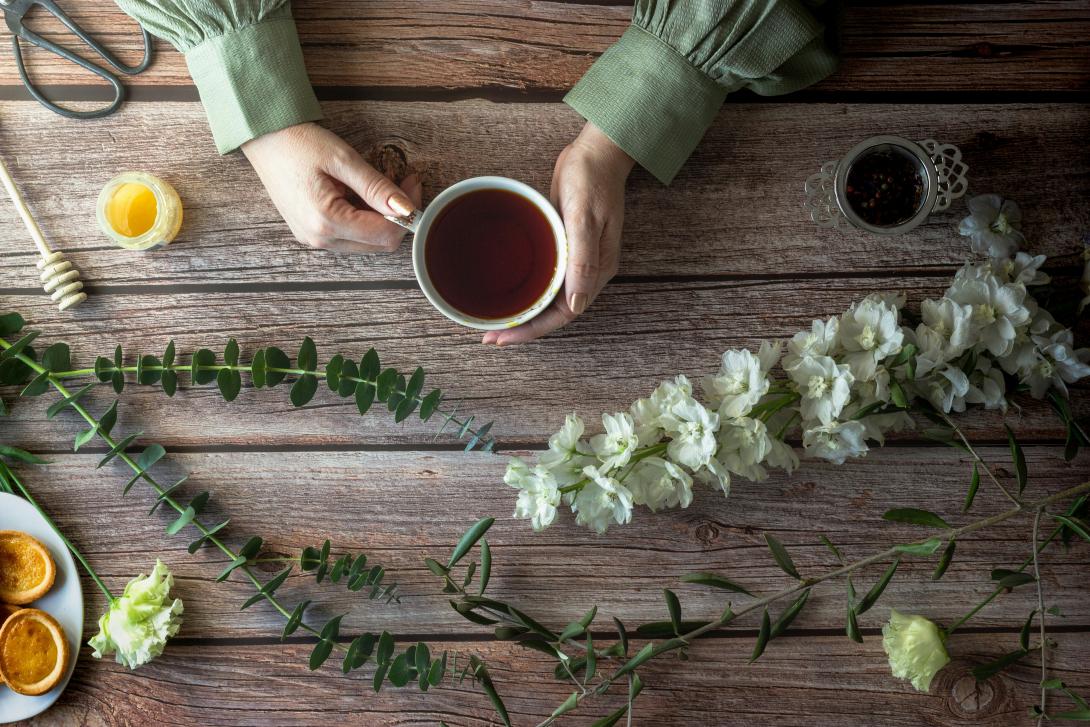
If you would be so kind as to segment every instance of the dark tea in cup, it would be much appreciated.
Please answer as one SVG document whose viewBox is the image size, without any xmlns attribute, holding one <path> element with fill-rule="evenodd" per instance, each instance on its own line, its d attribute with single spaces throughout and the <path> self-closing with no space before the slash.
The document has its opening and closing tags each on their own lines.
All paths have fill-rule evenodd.
<svg viewBox="0 0 1090 727">
<path fill-rule="evenodd" d="M 529 308 L 548 291 L 557 266 L 557 244 L 550 221 L 534 203 L 517 193 L 501 189 L 480 189 L 458 196 L 440 212 L 430 227 L 424 256 L 427 272 L 436 291 L 445 301 L 465 314 L 482 319 L 507 319 Z"/>
<path fill-rule="evenodd" d="M 483 330 L 498 330 L 524 324 L 547 309 L 561 289 L 566 271 L 568 251 L 563 222 L 546 197 L 524 183 L 504 177 L 488 176 L 463 180 L 442 191 L 423 211 L 417 210 L 407 217 L 387 217 L 413 232 L 413 267 L 422 292 L 443 315 L 465 326 Z"/>
</svg>

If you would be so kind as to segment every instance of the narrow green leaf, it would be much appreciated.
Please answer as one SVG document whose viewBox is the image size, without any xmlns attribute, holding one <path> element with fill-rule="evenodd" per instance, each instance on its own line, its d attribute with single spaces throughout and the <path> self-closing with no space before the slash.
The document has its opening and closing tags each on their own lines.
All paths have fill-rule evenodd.
<svg viewBox="0 0 1090 727">
<path fill-rule="evenodd" d="M 1028 477 L 1026 460 L 1021 446 L 1017 441 L 1013 432 L 1009 426 L 1005 424 L 1011 456 L 1015 467 L 1019 494 L 1022 494 L 1026 486 Z"/>
<path fill-rule="evenodd" d="M 187 481 L 188 476 L 184 476 L 172 485 L 162 490 L 162 492 L 157 496 L 156 501 L 153 505 L 148 514 L 149 516 L 155 513 L 160 505 L 170 499 L 172 494 L 183 484 Z"/>
<path fill-rule="evenodd" d="M 262 585 L 257 594 L 253 596 L 244 603 L 240 610 L 244 610 L 262 600 L 267 596 L 271 596 L 283 583 L 287 578 L 293 569 L 292 566 L 288 566 L 263 585 Z"/>
<path fill-rule="evenodd" d="M 246 564 L 247 558 L 240 555 L 233 559 L 229 565 L 215 578 L 216 582 L 221 582 L 227 579 L 234 570 Z"/>
<path fill-rule="evenodd" d="M 807 588 L 801 595 L 789 608 L 785 610 L 772 626 L 769 636 L 770 639 L 778 636 L 785 632 L 786 630 L 804 608 L 810 594 L 811 589 Z"/>
<path fill-rule="evenodd" d="M 927 540 L 919 543 L 894 545 L 894 549 L 899 552 L 914 555 L 932 555 L 942 544 L 942 540 L 938 538 L 931 538 Z"/>
<path fill-rule="evenodd" d="M 118 455 L 126 450 L 138 437 L 142 435 L 142 432 L 138 432 L 124 438 L 116 443 L 112 448 L 96 466 L 96 469 L 100 468 L 111 461 Z"/>
<path fill-rule="evenodd" d="M 177 383 L 178 379 L 177 374 L 174 370 L 166 370 L 162 372 L 161 382 L 164 392 L 169 397 L 173 397 L 177 390 Z"/>
<path fill-rule="evenodd" d="M 771 623 L 769 613 L 767 609 L 763 611 L 761 624 L 758 636 L 753 651 L 749 660 L 750 663 L 754 662 L 763 654 L 771 635 Z"/>
<path fill-rule="evenodd" d="M 1090 524 L 1072 516 L 1066 515 L 1054 515 L 1054 519 L 1061 523 L 1088 542 L 1090 542 Z"/>
<path fill-rule="evenodd" d="M 479 578 L 479 587 L 478 591 L 479 595 L 484 595 L 490 578 L 492 560 L 490 547 L 486 539 L 482 539 L 480 552 L 481 562 L 481 572 Z"/>
<path fill-rule="evenodd" d="M 752 596 L 753 594 L 743 587 L 715 573 L 697 573 L 686 574 L 681 577 L 682 582 L 697 584 L 727 591 L 740 593 Z"/>
<path fill-rule="evenodd" d="M 301 624 L 305 611 L 312 601 L 307 600 L 302 602 L 297 605 L 289 617 L 282 632 L 282 640 L 293 634 Z"/>
<path fill-rule="evenodd" d="M 847 623 L 846 630 L 849 638 L 858 643 L 863 643 L 863 638 L 859 630 L 855 611 L 850 602 L 847 609 Z"/>
<path fill-rule="evenodd" d="M 1029 653 L 1025 649 L 1020 649 L 1009 653 L 993 661 L 973 668 L 971 672 L 977 681 L 984 681 L 1019 661 Z"/>
<path fill-rule="evenodd" d="M 886 511 L 882 517 L 887 521 L 931 527 L 949 528 L 950 526 L 943 518 L 932 512 L 920 509 L 908 508 L 900 508 Z"/>
<path fill-rule="evenodd" d="M 1020 572 L 1013 572 L 1002 576 L 997 581 L 997 586 L 1004 588 L 1013 589 L 1021 585 L 1036 582 L 1034 576 L 1028 573 Z"/>
<path fill-rule="evenodd" d="M 383 631 L 379 638 L 376 659 L 378 663 L 385 664 L 389 661 L 394 649 L 394 640 L 391 634 L 387 631 Z"/>
<path fill-rule="evenodd" d="M 483 662 L 477 656 L 470 656 L 470 663 L 475 678 L 489 698 L 496 712 L 506 727 L 511 727 L 511 721 L 507 710 L 495 687 L 489 674 Z"/>
<path fill-rule="evenodd" d="M 448 569 L 454 566 L 476 543 L 488 530 L 494 522 L 494 518 L 487 517 L 480 520 L 476 523 L 464 534 L 455 548 L 447 565 Z"/>
<path fill-rule="evenodd" d="M 826 547 L 830 550 L 840 563 L 845 563 L 841 552 L 824 534 L 819 534 L 819 538 Z"/>
<path fill-rule="evenodd" d="M 240 373 L 230 369 L 220 369 L 217 374 L 217 385 L 219 390 L 225 401 L 230 402 L 234 401 L 240 393 L 242 384 Z"/>
<path fill-rule="evenodd" d="M 6 457 L 30 464 L 46 464 L 47 460 L 38 457 L 24 450 L 14 447 L 6 445 L 0 445 L 0 456 Z"/>
<path fill-rule="evenodd" d="M 361 382 L 355 387 L 355 399 L 358 410 L 361 415 L 366 414 L 372 405 L 374 400 L 376 391 L 375 386 L 369 383 Z"/>
<path fill-rule="evenodd" d="M 867 611 L 875 604 L 882 593 L 888 585 L 899 565 L 900 559 L 896 558 L 878 581 L 860 601 L 855 610 L 857 615 L 861 615 Z"/>
<path fill-rule="evenodd" d="M 972 474 L 970 483 L 963 508 L 963 513 L 967 513 L 970 509 L 975 499 L 980 483 L 980 475 L 978 463 L 974 462 Z"/>
<path fill-rule="evenodd" d="M 30 331 L 9 348 L 0 353 L 0 362 L 13 359 L 23 352 L 41 333 L 37 331 Z"/>
<path fill-rule="evenodd" d="M 264 348 L 259 348 L 254 354 L 250 366 L 251 380 L 255 389 L 265 388 L 267 379 L 267 372 L 266 353 Z"/>
<path fill-rule="evenodd" d="M 429 420 L 436 410 L 440 402 L 442 395 L 440 389 L 436 389 L 431 392 L 421 401 L 419 413 L 420 420 Z"/>
<path fill-rule="evenodd" d="M 956 547 L 956 542 L 952 539 L 945 549 L 932 575 L 932 580 L 936 581 L 942 578 L 952 561 Z"/>
<path fill-rule="evenodd" d="M 359 366 L 360 374 L 360 378 L 374 383 L 380 372 L 381 366 L 378 355 L 375 349 L 371 348 L 362 358 Z"/>
<path fill-rule="evenodd" d="M 651 657 L 654 647 L 654 643 L 647 643 L 637 654 L 626 662 L 616 673 L 618 677 L 632 671 L 637 668 L 645 662 Z"/>
<path fill-rule="evenodd" d="M 766 542 L 776 562 L 783 571 L 794 578 L 801 579 L 801 577 L 796 569 L 794 564 L 787 551 L 780 541 L 766 532 L 765 536 Z"/>
<path fill-rule="evenodd" d="M 326 364 L 326 382 L 330 390 L 339 393 L 341 372 L 344 364 L 344 358 L 341 354 L 337 354 Z"/>
<path fill-rule="evenodd" d="M 339 627 L 344 616 L 343 614 L 332 618 L 324 625 L 320 633 L 320 638 L 324 640 L 335 641 L 339 635 Z"/>
<path fill-rule="evenodd" d="M 905 392 L 901 385 L 896 379 L 891 377 L 889 381 L 890 394 L 893 404 L 902 409 L 908 408 L 908 400 Z"/>
<path fill-rule="evenodd" d="M 47 392 L 50 387 L 50 372 L 43 372 L 35 377 L 21 390 L 20 395 L 24 397 L 39 396 Z"/>
<path fill-rule="evenodd" d="M 1029 647 L 1030 631 L 1034 617 L 1037 613 L 1036 609 L 1030 612 L 1030 613 L 1021 630 L 1019 637 L 1021 649 L 1028 651 Z"/>
<path fill-rule="evenodd" d="M 675 593 L 668 589 L 663 589 L 663 592 L 667 607 L 671 623 L 673 627 L 675 635 L 681 636 L 681 608 L 679 600 Z"/>
<path fill-rule="evenodd" d="M 565 701 L 552 712 L 551 717 L 556 718 L 576 708 L 578 704 L 579 692 L 573 692 Z"/>
<path fill-rule="evenodd" d="M 188 546 L 188 553 L 193 554 L 202 547 L 204 543 L 212 538 L 218 533 L 228 526 L 230 519 L 223 521 L 216 525 L 207 529 L 207 533 L 203 533 Z"/>
</svg>

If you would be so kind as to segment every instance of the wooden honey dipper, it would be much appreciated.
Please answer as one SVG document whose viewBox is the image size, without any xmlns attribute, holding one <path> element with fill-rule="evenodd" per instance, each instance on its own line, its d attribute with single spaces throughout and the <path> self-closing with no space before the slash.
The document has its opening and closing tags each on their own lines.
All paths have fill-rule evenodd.
<svg viewBox="0 0 1090 727">
<path fill-rule="evenodd" d="M 44 289 L 58 305 L 61 311 L 77 306 L 87 299 L 78 271 L 62 252 L 51 250 L 40 228 L 27 207 L 2 158 L 0 158 L 0 178 L 33 240 L 41 256 L 37 266 L 40 271 L 40 278 Z"/>
</svg>

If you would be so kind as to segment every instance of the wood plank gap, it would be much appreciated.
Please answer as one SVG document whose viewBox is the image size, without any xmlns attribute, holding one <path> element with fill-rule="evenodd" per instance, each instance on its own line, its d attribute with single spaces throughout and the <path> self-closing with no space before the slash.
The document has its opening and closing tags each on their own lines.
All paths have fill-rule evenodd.
<svg viewBox="0 0 1090 727">
<path fill-rule="evenodd" d="M 892 91 L 827 91 L 817 88 L 807 89 L 783 96 L 761 96 L 749 91 L 739 91 L 729 96 L 726 103 L 843 103 L 920 105 L 933 104 L 963 105 L 968 104 L 1090 104 L 1090 90 L 1082 89 L 1040 91 L 1036 90 Z M 315 90 L 320 101 L 442 101 L 483 100 L 495 103 L 548 104 L 561 102 L 567 91 L 523 90 L 502 86 L 486 86 L 471 88 L 416 87 L 382 86 L 316 86 Z M 129 85 L 126 90 L 128 101 L 139 103 L 170 102 L 200 102 L 196 86 L 151 85 L 147 86 Z M 60 102 L 107 101 L 112 100 L 112 88 L 96 85 L 55 84 L 39 87 L 46 97 Z M 0 84 L 0 101 L 34 101 L 24 86 Z"/>
</svg>

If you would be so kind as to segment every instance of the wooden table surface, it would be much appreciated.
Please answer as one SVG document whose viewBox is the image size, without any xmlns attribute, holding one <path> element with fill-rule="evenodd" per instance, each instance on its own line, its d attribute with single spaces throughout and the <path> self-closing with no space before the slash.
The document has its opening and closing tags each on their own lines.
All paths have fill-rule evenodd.
<svg viewBox="0 0 1090 727">
<path fill-rule="evenodd" d="M 0 202 L 0 309 L 22 311 L 47 341 L 67 340 L 78 362 L 124 348 L 158 354 L 171 337 L 186 351 L 236 338 L 246 351 L 273 344 L 291 351 L 309 334 L 323 353 L 363 354 L 372 345 L 401 369 L 419 365 L 495 431 L 503 451 L 539 448 L 571 410 L 594 422 L 681 371 L 695 377 L 713 371 L 722 350 L 792 333 L 874 291 L 898 289 L 916 301 L 941 291 L 968 250 L 953 228 L 965 202 L 908 235 L 891 239 L 817 231 L 801 209 L 803 179 L 866 136 L 882 132 L 954 142 L 966 153 L 972 193 L 999 192 L 1021 202 L 1031 243 L 1059 273 L 1075 271 L 1090 222 L 1090 9 L 1081 1 L 886 3 L 860 0 L 844 10 L 842 70 L 813 89 L 782 99 L 736 94 L 670 189 L 638 170 L 630 182 L 621 274 L 581 320 L 533 346 L 489 349 L 431 309 L 413 281 L 408 244 L 394 255 L 350 257 L 305 249 L 293 240 L 243 157 L 218 157 L 181 57 L 161 43 L 152 69 L 130 82 L 133 102 L 106 121 L 68 122 L 26 99 L 9 56 L 0 66 L 0 149 L 49 235 L 83 270 L 92 298 L 75 313 L 59 314 L 38 289 L 34 252 L 10 205 Z M 498 596 L 570 622 L 592 604 L 630 624 L 664 618 L 661 587 L 675 587 L 693 618 L 719 613 L 721 598 L 677 582 L 688 571 L 722 571 L 764 592 L 787 585 L 762 545 L 765 531 L 789 545 L 801 569 L 830 566 L 819 532 L 861 557 L 913 533 L 878 520 L 894 504 L 958 514 L 966 483 L 967 456 L 910 434 L 841 468 L 810 462 L 795 476 L 736 486 L 729 500 L 705 489 L 687 510 L 636 516 L 633 524 L 598 538 L 566 518 L 542 535 L 509 518 L 515 498 L 502 481 L 504 457 L 461 453 L 451 438 L 433 441 L 431 425 L 354 414 L 354 406 L 324 391 L 302 411 L 290 408 L 284 391 L 256 391 L 248 387 L 228 406 L 212 388 L 184 390 L 169 402 L 160 391 L 131 387 L 122 397 L 120 430 L 145 432 L 170 450 L 169 467 L 190 471 L 192 491 L 209 488 L 236 533 L 258 533 L 284 554 L 325 539 L 381 560 L 403 585 L 401 606 L 377 606 L 338 589 L 320 589 L 320 615 L 347 612 L 344 633 L 398 623 L 397 638 L 486 657 L 517 725 L 535 724 L 570 691 L 552 678 L 550 663 L 459 619 L 437 589 L 421 558 L 444 553 L 475 518 L 495 515 L 493 586 Z M 554 158 L 582 124 L 561 95 L 628 23 L 624 2 L 491 0 L 298 0 L 295 9 L 309 69 L 332 128 L 390 173 L 421 172 L 427 199 L 458 179 L 481 174 L 511 175 L 547 191 Z M 280 639 L 281 617 L 265 606 L 237 610 L 250 591 L 242 582 L 213 583 L 224 559 L 164 534 L 165 514 L 148 517 L 146 490 L 121 498 L 122 468 L 94 469 L 100 452 L 70 453 L 79 424 L 68 412 L 48 421 L 45 398 L 19 402 L 0 428 L 3 441 L 49 456 L 53 465 L 21 471 L 50 512 L 111 584 L 120 585 L 160 556 L 173 568 L 185 607 L 185 626 L 160 659 L 134 673 L 81 651 L 73 681 L 39 724 L 496 724 L 485 696 L 471 685 L 372 693 L 368 672 L 344 678 L 333 665 L 309 672 L 307 638 Z M 833 583 L 816 591 L 792 638 L 774 642 L 759 663 L 746 665 L 756 624 L 748 621 L 696 645 L 686 667 L 668 659 L 646 668 L 636 725 L 998 725 L 1027 723 L 1038 679 L 1034 658 L 982 685 L 975 684 L 968 669 L 1012 649 L 1035 594 L 1023 589 L 1001 598 L 955 640 L 955 658 L 926 696 L 891 678 L 879 642 L 885 606 L 866 614 L 861 646 L 843 636 L 843 590 Z M 990 590 L 987 571 L 1022 561 L 1030 523 L 1024 520 L 965 540 L 946 578 L 932 584 L 927 561 L 907 562 L 882 602 L 948 622 Z M 96 230 L 93 204 L 104 181 L 130 167 L 163 175 L 185 200 L 186 225 L 173 246 L 150 254 L 114 250 Z M 1049 553 L 1043 573 L 1049 597 L 1066 614 L 1056 627 L 1055 675 L 1080 689 L 1090 686 L 1087 547 Z M 1026 444 L 1034 493 L 1054 492 L 1085 477 L 1090 458 L 1062 461 L 1062 429 L 1048 408 L 1032 403 L 1006 417 Z M 135 25 L 103 0 L 66 0 L 72 16 L 129 60 L 138 57 Z M 90 77 L 34 51 L 31 70 L 59 98 L 85 100 L 98 93 Z M 1007 467 L 1001 417 L 977 413 L 963 421 L 986 458 Z M 619 703 L 616 695 L 566 721 L 582 725 Z M 312 581 L 292 577 L 281 591 L 292 601 L 313 589 Z M 104 605 L 86 580 L 88 630 Z M 1076 413 L 1090 411 L 1088 388 L 1072 391 Z M 1003 503 L 981 492 L 979 513 L 999 511 Z M 100 390 L 88 399 L 100 411 L 113 395 Z"/>
</svg>

